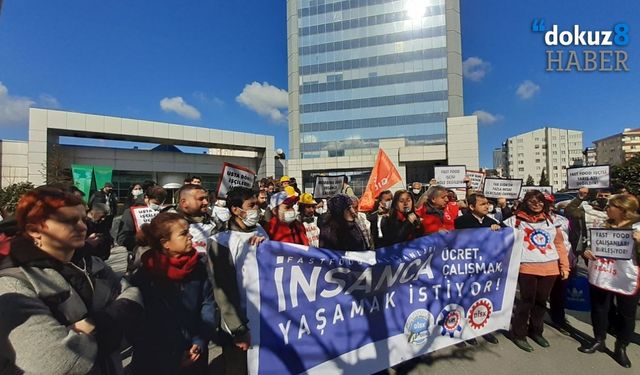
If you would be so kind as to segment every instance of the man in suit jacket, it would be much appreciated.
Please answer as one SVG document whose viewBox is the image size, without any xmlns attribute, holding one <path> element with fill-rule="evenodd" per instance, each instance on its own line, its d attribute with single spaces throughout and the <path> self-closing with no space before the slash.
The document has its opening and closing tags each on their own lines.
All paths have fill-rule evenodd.
<svg viewBox="0 0 640 375">
<path fill-rule="evenodd" d="M 489 210 L 489 203 L 487 198 L 481 193 L 472 193 L 467 198 L 467 200 L 469 211 L 463 215 L 455 219 L 454 224 L 456 229 L 482 228 L 485 227 L 491 228 L 491 230 L 498 230 L 505 225 L 488 216 Z M 498 339 L 493 334 L 489 333 L 482 336 L 488 341 L 493 344 L 498 344 Z M 466 340 L 470 345 L 477 345 L 477 339 Z"/>
</svg>

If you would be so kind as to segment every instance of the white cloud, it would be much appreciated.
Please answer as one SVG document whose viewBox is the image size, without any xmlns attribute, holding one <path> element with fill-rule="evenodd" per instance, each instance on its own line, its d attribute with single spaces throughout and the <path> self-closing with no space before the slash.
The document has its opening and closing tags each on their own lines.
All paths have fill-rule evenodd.
<svg viewBox="0 0 640 375">
<path fill-rule="evenodd" d="M 516 95 L 518 95 L 522 100 L 526 100 L 531 98 L 537 93 L 540 91 L 540 86 L 536 84 L 529 80 L 526 80 L 520 84 L 516 91 Z"/>
<path fill-rule="evenodd" d="M 56 98 L 51 95 L 47 94 L 41 94 L 39 97 L 38 105 L 49 109 L 55 109 L 60 108 L 60 104 L 57 98 Z"/>
<path fill-rule="evenodd" d="M 482 110 L 478 110 L 474 112 L 473 111 L 473 115 L 477 115 L 479 123 L 484 124 L 492 124 L 503 119 L 503 115 L 498 115 Z"/>
<path fill-rule="evenodd" d="M 236 101 L 242 104 L 261 115 L 269 118 L 272 122 L 279 123 L 286 123 L 287 119 L 286 111 L 288 106 L 288 94 L 286 90 L 275 87 L 266 82 L 262 84 L 255 82 L 245 85 L 243 91 L 236 97 Z"/>
<path fill-rule="evenodd" d="M 178 97 L 169 98 L 167 97 L 163 98 L 160 102 L 161 109 L 165 112 L 173 112 L 183 117 L 191 119 L 200 119 L 201 115 L 199 111 L 194 107 L 185 102 L 183 98 L 178 96 Z"/>
<path fill-rule="evenodd" d="M 491 69 L 491 63 L 484 61 L 478 57 L 468 57 L 463 63 L 463 73 L 464 77 L 473 81 L 481 81 L 485 76 Z"/>
<path fill-rule="evenodd" d="M 36 102 L 27 97 L 11 96 L 7 87 L 0 81 L 0 126 L 26 124 L 28 120 L 29 108 L 35 104 Z"/>
<path fill-rule="evenodd" d="M 207 104 L 212 104 L 219 107 L 224 106 L 225 102 L 221 99 L 215 96 L 211 97 L 210 97 L 205 93 L 201 91 L 197 91 L 193 93 L 194 97 L 201 102 Z"/>
</svg>

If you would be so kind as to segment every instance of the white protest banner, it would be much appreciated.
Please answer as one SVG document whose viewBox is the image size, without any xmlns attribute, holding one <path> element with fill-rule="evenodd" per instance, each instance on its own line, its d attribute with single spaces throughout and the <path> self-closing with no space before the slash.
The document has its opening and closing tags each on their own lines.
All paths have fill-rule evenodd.
<svg viewBox="0 0 640 375">
<path fill-rule="evenodd" d="M 483 183 L 484 183 L 485 175 L 484 173 L 479 171 L 468 170 L 466 171 L 466 175 L 470 180 L 471 184 L 471 188 L 472 190 L 481 191 Z"/>
<path fill-rule="evenodd" d="M 466 174 L 466 166 L 462 165 L 457 166 L 434 166 L 434 177 L 437 181 L 438 184 L 448 188 L 465 188 L 466 186 L 464 181 Z"/>
<path fill-rule="evenodd" d="M 134 206 L 130 208 L 131 214 L 133 219 L 136 231 L 138 231 L 143 224 L 147 224 L 151 222 L 151 220 L 160 212 L 150 208 L 146 206 Z"/>
<path fill-rule="evenodd" d="M 635 241 L 633 237 L 633 230 L 617 229 L 608 229 L 594 228 L 590 230 L 591 232 L 591 250 L 596 257 L 601 257 L 626 260 L 627 259 L 631 259 L 634 254 Z"/>
<path fill-rule="evenodd" d="M 537 190 L 542 192 L 543 193 L 553 194 L 553 187 L 551 186 L 522 186 L 521 189 L 520 194 L 520 198 L 522 199 L 526 193 L 533 190 Z"/>
<path fill-rule="evenodd" d="M 253 171 L 247 168 L 228 163 L 224 163 L 220 180 L 218 186 L 217 197 L 221 199 L 225 199 L 228 192 L 231 188 L 239 186 L 249 188 L 253 188 L 256 175 Z"/>
<path fill-rule="evenodd" d="M 602 289 L 625 295 L 633 295 L 638 292 L 639 268 L 632 259 L 625 260 L 600 257 L 594 261 L 590 261 L 588 265 L 588 276 L 590 284 Z"/>
<path fill-rule="evenodd" d="M 345 177 L 343 174 L 338 176 L 316 176 L 315 181 L 314 190 L 313 194 L 314 198 L 328 198 L 336 194 L 340 193 L 343 186 L 343 182 Z"/>
<path fill-rule="evenodd" d="M 567 168 L 567 185 L 568 189 L 579 189 L 580 187 L 595 188 L 610 188 L 610 165 L 601 165 L 599 166 L 577 167 Z"/>
<path fill-rule="evenodd" d="M 485 178 L 484 184 L 484 188 L 483 193 L 488 198 L 498 198 L 503 197 L 507 199 L 518 199 L 522 183 L 522 179 L 509 179 L 489 178 Z"/>
</svg>

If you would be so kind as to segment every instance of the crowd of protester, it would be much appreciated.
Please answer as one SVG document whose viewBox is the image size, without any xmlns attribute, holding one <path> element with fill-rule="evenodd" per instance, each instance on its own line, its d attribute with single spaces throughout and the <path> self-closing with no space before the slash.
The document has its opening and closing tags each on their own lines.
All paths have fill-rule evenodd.
<svg viewBox="0 0 640 375">
<path fill-rule="evenodd" d="M 518 280 L 519 297 L 515 305 L 510 336 L 517 347 L 528 352 L 535 351 L 528 338 L 543 348 L 551 345 L 543 335 L 548 301 L 553 326 L 566 335 L 571 328 L 565 317 L 564 295 L 568 278 L 575 273 L 579 260 L 597 261 L 590 247 L 589 228 L 638 228 L 638 198 L 625 192 L 613 195 L 607 190 L 593 192 L 581 187 L 575 199 L 560 208 L 554 204 L 554 197 L 536 190 L 527 192 L 522 200 L 490 199 L 468 187 L 463 198 L 432 181 L 428 184 L 412 183 L 407 190 L 381 191 L 371 212 L 358 212 L 358 199 L 346 178 L 340 193 L 325 198 L 302 192 L 294 178 L 260 179 L 257 190 L 239 187 L 232 188 L 223 201 L 203 188 L 199 176 L 188 177 L 173 199 L 168 191 L 150 181 L 132 184 L 120 215 L 112 184 L 107 183 L 84 203 L 84 194 L 75 187 L 41 186 L 21 197 L 14 215 L 0 222 L 0 272 L 0 373 L 84 373 L 113 374 L 122 372 L 121 350 L 128 344 L 134 349 L 130 371 L 136 374 L 182 374 L 206 372 L 209 344 L 213 342 L 222 347 L 225 372 L 238 374 L 247 372 L 246 355 L 251 339 L 242 286 L 257 282 L 257 275 L 236 272 L 236 265 L 256 256 L 255 247 L 266 240 L 344 251 L 367 251 L 446 231 L 482 228 L 497 231 L 510 226 L 517 231 L 538 230 L 550 238 L 549 248 L 545 252 L 523 251 Z M 616 335 L 613 357 L 622 367 L 632 366 L 625 350 L 631 340 L 640 293 L 625 295 L 591 286 L 591 315 L 595 340 L 578 348 L 584 354 L 605 350 L 607 331 L 613 327 Z M 138 223 L 133 210 L 146 207 L 156 215 L 147 224 Z M 635 230 L 635 258 L 617 261 L 638 267 L 640 232 Z M 498 344 L 495 334 L 483 335 L 487 343 Z M 475 338 L 459 345 L 477 345 Z M 113 260 L 116 253 L 127 255 Z"/>
</svg>

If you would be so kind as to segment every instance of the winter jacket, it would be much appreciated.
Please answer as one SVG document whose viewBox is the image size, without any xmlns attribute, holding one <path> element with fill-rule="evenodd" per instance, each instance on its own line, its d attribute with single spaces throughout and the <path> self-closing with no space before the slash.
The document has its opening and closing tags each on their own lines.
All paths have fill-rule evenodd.
<svg viewBox="0 0 640 375">
<path fill-rule="evenodd" d="M 381 223 L 385 246 L 412 240 L 421 236 L 423 230 L 418 221 L 412 223 L 406 219 L 406 214 L 397 211 L 395 217 L 387 216 L 383 218 Z"/>
<path fill-rule="evenodd" d="M 87 256 L 81 251 L 76 251 L 72 260 L 73 265 L 56 260 L 35 246 L 31 240 L 21 236 L 12 239 L 10 256 L 4 259 L 0 274 L 0 338 L 0 374 L 22 373 L 47 374 L 122 374 L 122 362 L 119 350 L 124 334 L 132 332 L 143 314 L 142 302 L 138 288 L 130 287 L 126 281 L 118 279 L 108 266 L 99 258 Z M 92 335 L 77 333 L 67 327 L 86 318 L 92 320 L 96 328 Z"/>
<path fill-rule="evenodd" d="M 338 222 L 332 219 L 328 219 L 320 225 L 320 239 L 319 243 L 321 248 L 346 251 L 364 251 L 368 250 L 366 238 L 360 226 L 355 221 L 349 222 L 344 221 Z"/>
<path fill-rule="evenodd" d="M 445 223 L 444 212 L 441 210 L 436 209 L 432 207 L 426 204 L 415 212 L 420 217 L 424 235 L 428 235 L 442 230 L 448 230 Z"/>
<path fill-rule="evenodd" d="M 250 244 L 251 237 L 258 236 L 268 238 L 267 234 L 262 227 L 258 226 L 251 228 L 242 228 L 232 219 L 228 222 L 229 230 L 215 234 L 212 238 L 207 251 L 209 271 L 213 276 L 213 283 L 214 297 L 220 311 L 219 324 L 221 331 L 220 339 L 227 345 L 231 339 L 242 338 L 249 332 L 246 305 L 245 284 L 253 282 L 258 282 L 255 274 L 245 274 L 242 267 L 240 274 L 236 270 L 236 266 L 241 267 L 247 259 L 255 258 L 257 247 Z"/>
<path fill-rule="evenodd" d="M 194 343 L 204 350 L 202 355 L 206 356 L 209 341 L 213 338 L 216 327 L 215 309 L 212 285 L 207 275 L 206 256 L 201 255 L 200 261 L 194 270 L 182 280 L 177 281 L 155 277 L 144 267 L 140 267 L 131 280 L 132 284 L 139 288 L 145 304 L 145 320 L 141 327 L 141 332 L 132 343 L 134 347 L 132 364 L 133 374 L 176 374 L 181 371 L 180 363 L 185 353 Z"/>
<path fill-rule="evenodd" d="M 309 241 L 306 235 L 306 230 L 300 221 L 297 220 L 289 224 L 282 222 L 275 216 L 273 216 L 266 225 L 265 229 L 271 240 L 302 245 L 309 246 Z"/>
</svg>

